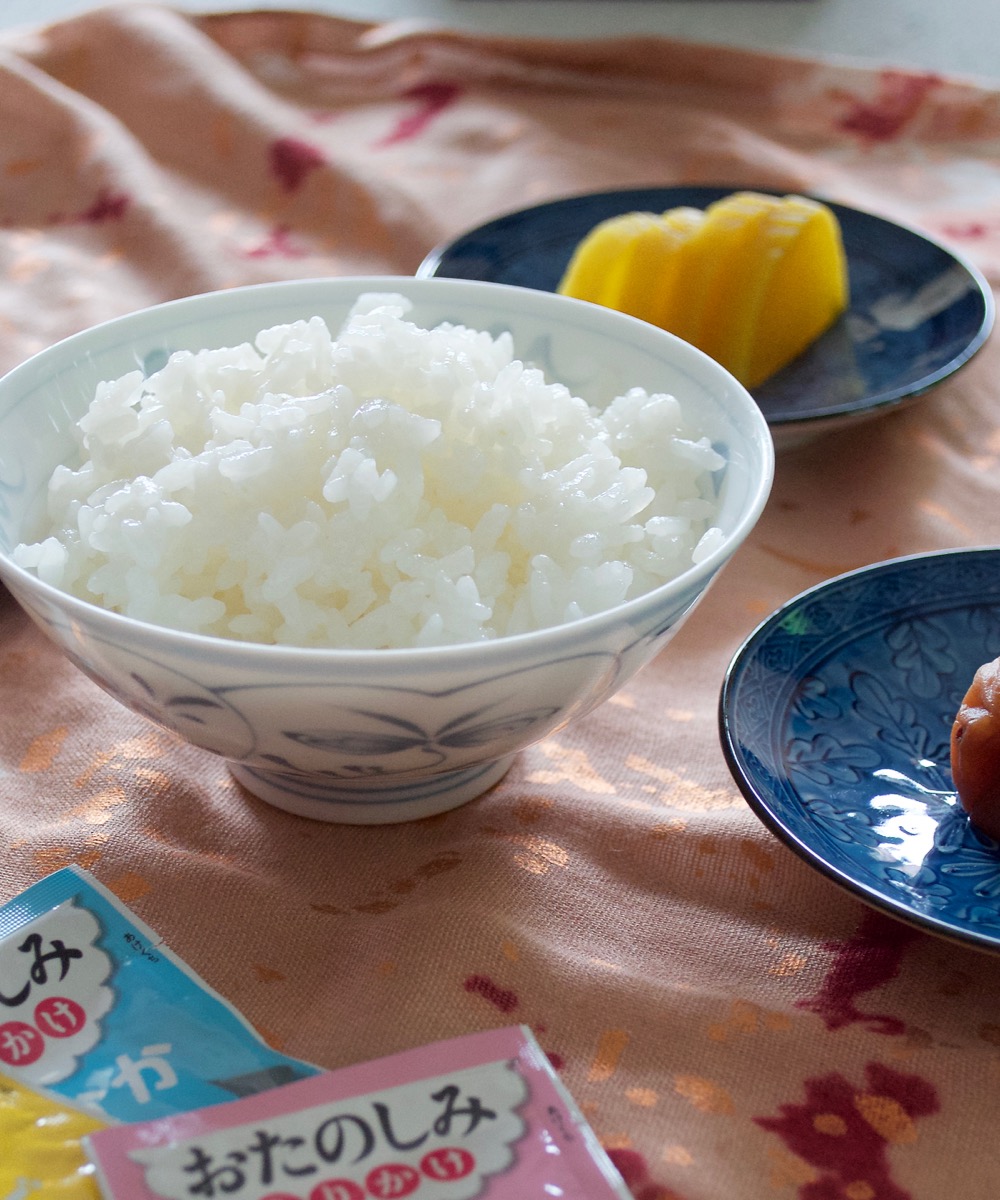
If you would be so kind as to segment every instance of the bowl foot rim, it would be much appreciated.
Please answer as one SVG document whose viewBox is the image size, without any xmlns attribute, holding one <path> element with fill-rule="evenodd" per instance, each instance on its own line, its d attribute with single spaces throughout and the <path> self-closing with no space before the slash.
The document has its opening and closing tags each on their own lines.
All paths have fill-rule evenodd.
<svg viewBox="0 0 1000 1200">
<path fill-rule="evenodd" d="M 434 816 L 459 807 L 483 794 L 503 778 L 518 755 L 514 754 L 496 760 L 432 776 L 408 785 L 375 779 L 350 784 L 332 783 L 327 779 L 303 777 L 291 784 L 288 775 L 233 761 L 228 762 L 228 769 L 236 781 L 260 800 L 292 814 L 329 823 L 356 825 L 396 824 Z"/>
</svg>

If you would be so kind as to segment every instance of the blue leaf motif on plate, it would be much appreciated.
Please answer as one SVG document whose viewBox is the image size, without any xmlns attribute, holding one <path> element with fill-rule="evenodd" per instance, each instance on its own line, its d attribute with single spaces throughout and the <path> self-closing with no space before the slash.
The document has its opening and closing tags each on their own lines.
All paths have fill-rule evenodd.
<svg viewBox="0 0 1000 1200">
<path fill-rule="evenodd" d="M 995 656 L 1000 650 L 1000 609 L 995 605 L 978 605 L 970 608 L 967 618 L 969 630 L 978 637 L 985 649 L 984 662 Z"/>
<path fill-rule="evenodd" d="M 881 760 L 877 752 L 869 746 L 862 744 L 844 744 L 827 734 L 820 734 L 813 738 L 794 738 L 787 743 L 785 752 L 790 772 L 804 776 L 812 782 L 822 786 L 834 784 L 855 783 L 877 767 Z"/>
<path fill-rule="evenodd" d="M 846 813 L 839 810 L 822 798 L 803 798 L 803 803 L 816 826 L 825 832 L 827 836 L 840 843 L 853 846 L 872 846 L 880 844 L 885 840 L 871 826 L 870 814 L 851 811 Z"/>
<path fill-rule="evenodd" d="M 972 891 L 975 896 L 992 900 L 1000 899 L 1000 859 L 995 850 L 986 847 L 976 850 L 967 847 L 961 859 L 951 859 L 940 867 L 941 874 L 951 878 L 967 880 L 972 884 Z"/>
<path fill-rule="evenodd" d="M 892 654 L 893 665 L 899 670 L 905 686 L 917 697 L 928 699 L 939 696 L 942 691 L 942 680 L 954 672 L 956 664 L 947 632 L 931 620 L 918 618 L 902 622 L 889 629 L 886 636 L 886 642 Z"/>
<path fill-rule="evenodd" d="M 964 851 L 970 844 L 975 850 L 982 846 L 980 842 L 970 840 L 975 837 L 967 816 L 962 808 L 954 807 L 940 818 L 934 834 L 934 850 L 940 855 L 951 855 Z"/>
<path fill-rule="evenodd" d="M 964 922 L 974 925 L 981 925 L 994 928 L 1000 928 L 1000 913 L 997 909 L 979 905 L 961 905 L 954 910 L 954 915 Z"/>
<path fill-rule="evenodd" d="M 830 697 L 826 683 L 816 676 L 806 676 L 796 692 L 795 703 L 796 712 L 809 720 L 838 720 L 842 714 L 842 706 Z"/>
<path fill-rule="evenodd" d="M 901 886 L 917 894 L 932 907 L 942 907 L 954 894 L 954 889 L 941 882 L 937 873 L 925 864 L 913 875 L 893 863 L 877 864 L 873 864 L 875 873 L 894 885 Z"/>
<path fill-rule="evenodd" d="M 857 715 L 873 727 L 879 740 L 916 760 L 935 760 L 941 757 L 942 747 L 920 722 L 915 706 L 908 698 L 895 694 L 877 677 L 867 672 L 857 671 L 851 675 L 851 688 L 856 698 L 853 707 Z"/>
</svg>

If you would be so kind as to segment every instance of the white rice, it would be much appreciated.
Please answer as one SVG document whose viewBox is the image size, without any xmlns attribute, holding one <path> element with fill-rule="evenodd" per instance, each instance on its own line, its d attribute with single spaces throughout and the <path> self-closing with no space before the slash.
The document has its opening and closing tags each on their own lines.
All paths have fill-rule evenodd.
<svg viewBox="0 0 1000 1200">
<path fill-rule="evenodd" d="M 58 466 L 49 484 L 49 535 L 14 550 L 15 561 L 55 587 L 139 620 L 225 638 L 292 645 L 367 648 L 425 646 L 484 640 L 550 626 L 607 609 L 671 579 L 721 544 L 709 476 L 724 460 L 685 418 L 675 397 L 632 389 L 600 411 L 513 356 L 512 339 L 449 324 L 427 330 L 408 320 L 409 303 L 399 295 L 362 296 L 336 338 L 320 317 L 264 330 L 250 346 L 177 353 L 148 379 L 138 371 L 101 385 L 78 426 L 82 467 Z"/>
</svg>

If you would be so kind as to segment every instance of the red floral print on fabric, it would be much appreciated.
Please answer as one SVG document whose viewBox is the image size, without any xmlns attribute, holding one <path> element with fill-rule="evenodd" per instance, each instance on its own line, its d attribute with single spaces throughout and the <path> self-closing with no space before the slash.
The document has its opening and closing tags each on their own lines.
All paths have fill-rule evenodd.
<svg viewBox="0 0 1000 1200">
<path fill-rule="evenodd" d="M 873 142 L 886 142 L 897 138 L 921 108 L 927 95 L 942 83 L 941 77 L 931 73 L 917 74 L 888 70 L 879 73 L 877 95 L 873 102 L 855 101 L 850 110 L 837 124 L 838 128 Z"/>
<path fill-rule="evenodd" d="M 376 143 L 376 148 L 384 148 L 416 137 L 423 132 L 433 119 L 456 101 L 462 90 L 458 85 L 445 82 L 427 82 L 408 89 L 403 93 L 403 98 L 415 102 L 415 108 L 400 119 L 390 133 Z"/>
<path fill-rule="evenodd" d="M 492 1004 L 502 1012 L 509 1013 L 515 1010 L 519 1003 L 517 995 L 512 991 L 501 987 L 486 975 L 472 975 L 466 979 L 464 984 L 465 990 L 473 994 L 478 995 Z"/>
<path fill-rule="evenodd" d="M 980 241 L 996 237 L 1000 238 L 1000 220 L 981 219 L 977 220 L 952 221 L 941 225 L 939 231 L 943 237 L 965 241 Z"/>
<path fill-rule="evenodd" d="M 907 946 L 918 935 L 915 930 L 874 910 L 866 910 L 854 935 L 846 941 L 825 943 L 823 948 L 834 954 L 834 960 L 817 995 L 797 1002 L 796 1007 L 820 1015 L 829 1031 L 861 1022 L 874 1032 L 890 1035 L 900 1035 L 905 1032 L 905 1023 L 893 1015 L 861 1012 L 855 1002 L 858 996 L 884 985 L 897 975 Z"/>
<path fill-rule="evenodd" d="M 471 994 L 477 995 L 491 1004 L 505 1014 L 511 1013 L 519 1007 L 520 1001 L 518 995 L 512 990 L 503 988 L 488 976 L 476 974 L 467 977 L 464 983 L 465 990 Z M 555 1071 L 561 1071 L 565 1065 L 565 1059 L 556 1051 L 545 1051 L 546 1056 Z M 534 1032 L 540 1037 L 544 1032 L 544 1026 L 536 1026 Z"/>
<path fill-rule="evenodd" d="M 288 259 L 303 257 L 309 252 L 293 240 L 290 230 L 285 226 L 274 226 L 260 243 L 244 251 L 244 257 L 252 259 L 259 259 L 275 257 Z"/>
<path fill-rule="evenodd" d="M 51 225 L 75 224 L 98 224 L 123 219 L 132 203 L 132 198 L 129 193 L 102 187 L 89 207 L 75 213 L 55 213 L 48 219 Z"/>
<path fill-rule="evenodd" d="M 131 198 L 126 192 L 115 192 L 108 189 L 101 189 L 92 205 L 78 215 L 77 219 L 82 222 L 96 224 L 111 220 L 118 220 L 123 218 L 131 203 Z"/>
<path fill-rule="evenodd" d="M 608 1150 L 609 1157 L 636 1200 L 683 1200 L 677 1193 L 652 1181 L 647 1162 L 643 1155 L 631 1149 L 617 1149 L 613 1148 Z"/>
<path fill-rule="evenodd" d="M 755 1124 L 780 1136 L 788 1149 L 816 1170 L 816 1176 L 798 1189 L 798 1200 L 841 1200 L 853 1196 L 864 1196 L 868 1200 L 912 1200 L 911 1193 L 893 1181 L 886 1149 L 893 1144 L 911 1144 L 916 1138 L 915 1120 L 935 1114 L 940 1106 L 932 1084 L 918 1076 L 904 1074 L 874 1061 L 865 1067 L 866 1087 L 860 1091 L 839 1073 L 804 1081 L 805 1103 L 780 1105 L 780 1117 L 754 1117 Z"/>
<path fill-rule="evenodd" d="M 310 172 L 317 169 L 325 164 L 325 157 L 317 148 L 302 140 L 290 137 L 281 137 L 272 142 L 269 148 L 269 163 L 271 172 L 285 191 L 293 192 L 299 189 Z"/>
</svg>

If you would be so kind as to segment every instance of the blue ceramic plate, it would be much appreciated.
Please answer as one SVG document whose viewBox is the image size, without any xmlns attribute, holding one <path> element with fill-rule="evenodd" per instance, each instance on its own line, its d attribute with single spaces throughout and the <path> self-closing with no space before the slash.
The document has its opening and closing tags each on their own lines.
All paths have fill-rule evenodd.
<svg viewBox="0 0 1000 1200">
<path fill-rule="evenodd" d="M 865 901 L 933 932 L 995 951 L 1000 950 L 1000 846 L 972 826 L 957 801 L 950 774 L 950 733 L 953 719 L 978 666 L 1000 654 L 1000 548 L 941 552 L 892 560 L 835 578 L 794 598 L 758 627 L 732 659 L 719 699 L 722 748 L 738 785 L 761 820 L 801 858 Z"/>
<path fill-rule="evenodd" d="M 923 234 L 865 212 L 828 202 L 840 221 L 848 263 L 851 293 L 850 311 L 797 359 L 754 391 L 779 446 L 809 439 L 819 433 L 888 410 L 923 393 L 961 367 L 983 343 L 994 321 L 993 293 L 979 271 Z M 418 269 L 418 275 L 481 279 L 555 291 L 576 244 L 600 221 L 628 211 L 662 211 L 682 204 L 702 208 L 736 188 L 692 186 L 625 190 L 571 197 L 504 215 L 432 251 Z"/>
</svg>

